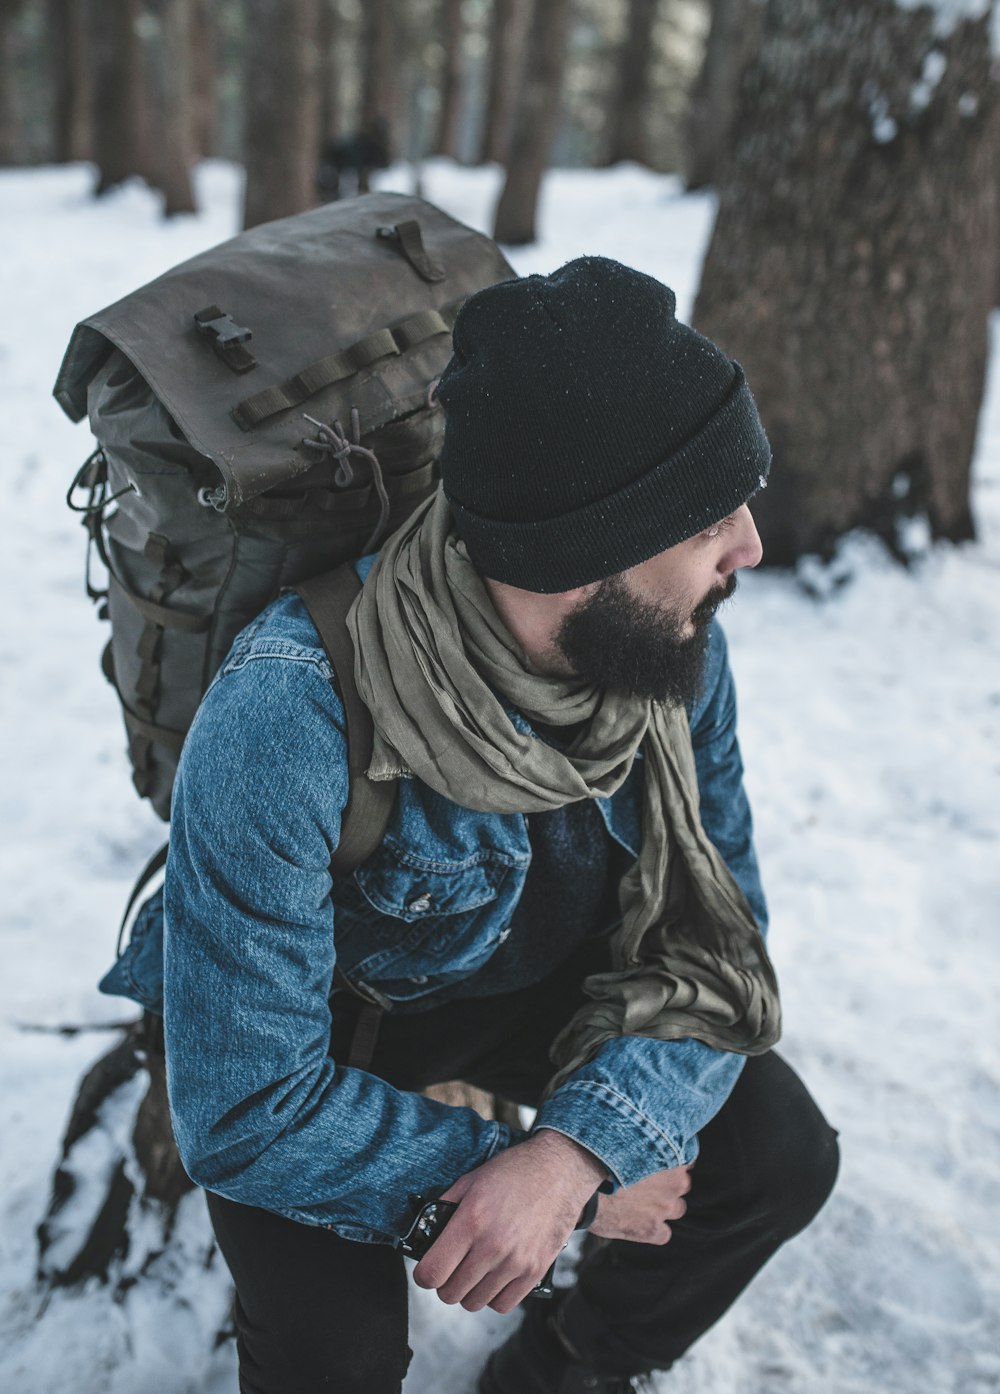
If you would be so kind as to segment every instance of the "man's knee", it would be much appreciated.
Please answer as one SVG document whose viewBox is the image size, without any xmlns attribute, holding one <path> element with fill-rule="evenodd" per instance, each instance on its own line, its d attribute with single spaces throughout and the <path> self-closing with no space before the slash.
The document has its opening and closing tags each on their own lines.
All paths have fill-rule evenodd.
<svg viewBox="0 0 1000 1394">
<path fill-rule="evenodd" d="M 773 1053 L 748 1062 L 741 1084 L 746 1084 L 741 1103 L 743 1115 L 741 1146 L 746 1194 L 756 1218 L 765 1219 L 780 1228 L 786 1238 L 797 1233 L 811 1221 L 829 1197 L 835 1183 L 839 1166 L 837 1132 L 831 1127 L 801 1080 L 786 1063 Z"/>
</svg>

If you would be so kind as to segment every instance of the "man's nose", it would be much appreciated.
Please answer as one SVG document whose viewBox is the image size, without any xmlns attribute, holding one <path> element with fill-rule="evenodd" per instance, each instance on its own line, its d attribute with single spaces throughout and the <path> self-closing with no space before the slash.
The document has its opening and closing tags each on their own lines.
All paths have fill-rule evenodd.
<svg viewBox="0 0 1000 1394">
<path fill-rule="evenodd" d="M 729 571 L 756 567 L 761 560 L 763 552 L 761 541 L 748 505 L 744 504 L 737 511 L 734 525 L 730 533 L 731 545 L 724 559 L 720 564 L 720 568 Z"/>
</svg>

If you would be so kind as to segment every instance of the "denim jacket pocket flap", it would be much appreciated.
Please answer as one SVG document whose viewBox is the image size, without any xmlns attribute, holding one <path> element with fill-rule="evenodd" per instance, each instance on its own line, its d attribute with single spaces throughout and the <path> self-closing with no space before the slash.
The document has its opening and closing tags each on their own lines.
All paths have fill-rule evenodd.
<svg viewBox="0 0 1000 1394">
<path fill-rule="evenodd" d="M 355 872 L 354 879 L 368 902 L 379 912 L 409 923 L 431 918 L 464 914 L 480 908 L 496 898 L 501 883 L 510 869 L 508 865 L 485 856 L 444 869 L 440 863 L 395 856 L 387 846 L 381 855 L 369 860 Z"/>
</svg>

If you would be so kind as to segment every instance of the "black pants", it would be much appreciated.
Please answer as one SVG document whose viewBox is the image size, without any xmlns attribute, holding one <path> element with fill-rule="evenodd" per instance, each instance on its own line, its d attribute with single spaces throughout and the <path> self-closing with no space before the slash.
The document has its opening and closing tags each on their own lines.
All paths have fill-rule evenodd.
<svg viewBox="0 0 1000 1394">
<path fill-rule="evenodd" d="M 827 1198 L 835 1179 L 839 1157 L 834 1134 L 798 1077 L 776 1054 L 750 1059 L 726 1105 L 703 1132 L 685 1218 L 671 1223 L 673 1238 L 663 1248 L 617 1241 L 588 1247 L 575 1288 L 562 1306 L 562 1324 L 573 1345 L 604 1373 L 628 1374 L 666 1368 L 718 1319 L 777 1248 L 807 1225 Z M 340 1394 L 397 1394 L 408 1363 L 406 1282 L 403 1257 L 389 1247 L 353 1243 L 328 1232 L 209 1194 L 209 1210 L 219 1245 L 234 1278 L 241 1394 L 301 1394 L 326 1388 Z M 591 946 L 539 985 L 499 998 L 454 1002 L 430 1012 L 384 1019 L 371 1069 L 402 1089 L 461 1078 L 522 1104 L 535 1103 L 550 1073 L 547 1045 L 580 1001 L 579 985 L 585 973 L 600 967 Z M 347 1008 L 334 1022 L 331 1053 L 344 1060 L 352 1022 Z"/>
</svg>

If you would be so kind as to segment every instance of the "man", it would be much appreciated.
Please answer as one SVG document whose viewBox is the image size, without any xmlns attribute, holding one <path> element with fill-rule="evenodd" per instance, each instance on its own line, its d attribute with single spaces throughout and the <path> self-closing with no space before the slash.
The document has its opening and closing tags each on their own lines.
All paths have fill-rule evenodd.
<svg viewBox="0 0 1000 1394">
<path fill-rule="evenodd" d="M 250 1394 L 318 1390 L 398 1392 L 408 1359 L 404 1262 L 396 1245 L 426 1194 L 459 1203 L 414 1274 L 446 1302 L 509 1313 L 530 1291 L 598 1198 L 576 1287 L 548 1304 L 538 1298 L 480 1376 L 482 1394 L 624 1394 L 638 1373 L 667 1368 L 718 1318 L 777 1247 L 809 1221 L 826 1198 L 837 1170 L 835 1136 L 792 1071 L 769 1049 L 779 1030 L 776 988 L 760 935 L 766 922 L 736 739 L 733 684 L 714 611 L 762 552 L 747 502 L 766 479 L 771 455 L 741 369 L 675 317 L 672 291 L 614 261 L 585 257 L 550 275 L 502 283 L 471 297 L 454 326 L 454 356 L 437 389 L 447 417 L 440 493 L 358 570 L 366 582 L 350 616 L 359 691 L 376 722 L 371 778 L 399 778 L 395 808 L 380 847 L 349 877 L 329 873 L 348 791 L 343 707 L 315 629 L 297 595 L 283 597 L 241 634 L 202 706 L 185 748 L 175 794 L 166 888 L 165 1019 L 169 1087 L 178 1143 L 189 1173 L 207 1189 L 213 1226 L 236 1283 L 241 1390 Z M 423 1097 L 424 1086 L 459 1077 L 538 1111 L 529 1133 Z M 348 1062 L 371 1003 L 383 1016 L 363 1069 Z"/>
</svg>

